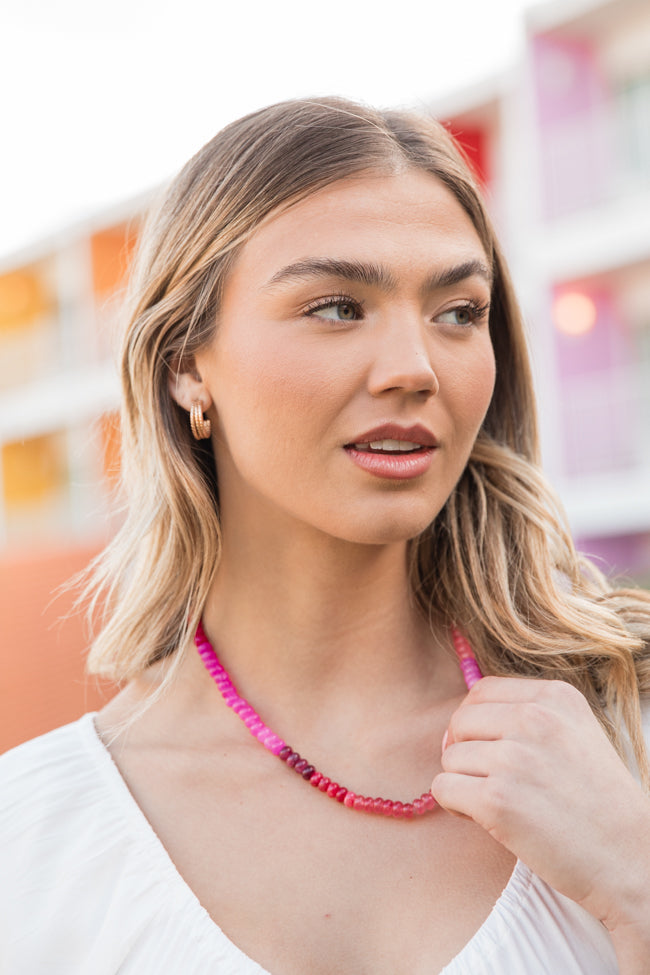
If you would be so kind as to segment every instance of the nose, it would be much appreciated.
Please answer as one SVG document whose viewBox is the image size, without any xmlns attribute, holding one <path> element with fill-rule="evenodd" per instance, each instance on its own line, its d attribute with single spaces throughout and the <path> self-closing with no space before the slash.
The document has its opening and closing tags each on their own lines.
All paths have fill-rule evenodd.
<svg viewBox="0 0 650 975">
<path fill-rule="evenodd" d="M 400 392 L 413 394 L 425 399 L 437 394 L 439 387 L 438 378 L 433 365 L 431 354 L 423 323 L 418 320 L 407 320 L 407 316 L 398 316 L 394 321 L 379 329 L 374 335 L 373 357 L 368 379 L 368 390 L 374 396 L 380 396 L 392 392 Z"/>
</svg>

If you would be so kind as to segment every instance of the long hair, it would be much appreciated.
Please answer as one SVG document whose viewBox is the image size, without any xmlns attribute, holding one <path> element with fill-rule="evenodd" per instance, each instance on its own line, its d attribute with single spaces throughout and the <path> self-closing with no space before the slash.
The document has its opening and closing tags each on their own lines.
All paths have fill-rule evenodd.
<svg viewBox="0 0 650 975">
<path fill-rule="evenodd" d="M 535 405 L 524 328 L 510 278 L 470 167 L 444 127 L 433 120 L 401 111 L 380 112 L 340 99 L 294 100 L 270 106 L 229 125 L 193 157 L 167 190 L 145 226 L 130 283 L 121 358 L 123 475 L 127 515 L 115 538 L 93 565 L 91 612 L 103 605 L 102 627 L 89 653 L 89 670 L 119 680 L 128 680 L 158 659 L 173 656 L 176 665 L 189 644 L 218 567 L 221 552 L 218 476 L 210 443 L 194 441 L 186 416 L 168 390 L 171 371 L 211 343 L 218 325 L 222 292 L 234 258 L 265 217 L 343 178 L 370 172 L 393 174 L 412 167 L 435 176 L 447 186 L 471 218 L 495 275 L 489 324 L 497 368 L 494 396 L 465 470 L 445 506 L 427 530 L 410 543 L 411 583 L 423 612 L 462 627 L 474 647 L 484 673 L 563 679 L 579 687 L 622 755 L 626 729 L 637 764 L 647 781 L 648 768 L 640 726 L 639 691 L 650 691 L 650 593 L 612 589 L 603 576 L 575 552 L 559 504 L 540 473 Z"/>
</svg>

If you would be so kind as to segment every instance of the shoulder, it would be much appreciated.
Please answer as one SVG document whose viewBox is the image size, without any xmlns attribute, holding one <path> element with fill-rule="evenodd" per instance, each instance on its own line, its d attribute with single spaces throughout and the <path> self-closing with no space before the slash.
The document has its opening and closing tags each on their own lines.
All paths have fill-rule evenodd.
<svg viewBox="0 0 650 975">
<path fill-rule="evenodd" d="M 92 713 L 77 721 L 20 745 L 0 757 L 0 873 L 11 876 L 22 870 L 34 868 L 44 877 L 48 871 L 55 873 L 63 867 L 63 859 L 88 846 L 92 839 L 93 810 L 102 806 L 106 808 L 109 785 L 102 773 L 101 754 L 93 750 L 102 748 L 94 729 Z"/>
<path fill-rule="evenodd" d="M 5 840 L 13 818 L 20 817 L 30 808 L 42 812 L 51 811 L 74 800 L 74 795 L 84 792 L 90 781 L 97 775 L 91 752 L 92 737 L 94 733 L 93 714 L 86 714 L 79 720 L 24 743 L 0 756 L 0 820 L 3 828 L 0 837 Z"/>
<path fill-rule="evenodd" d="M 0 971 L 20 975 L 46 971 L 52 975 L 68 975 L 73 972 L 113 975 L 116 971 L 150 975 L 160 972 L 194 975 L 217 968 L 233 951 L 179 875 L 135 801 L 97 733 L 92 713 L 79 720 L 24 744 L 0 757 Z"/>
</svg>

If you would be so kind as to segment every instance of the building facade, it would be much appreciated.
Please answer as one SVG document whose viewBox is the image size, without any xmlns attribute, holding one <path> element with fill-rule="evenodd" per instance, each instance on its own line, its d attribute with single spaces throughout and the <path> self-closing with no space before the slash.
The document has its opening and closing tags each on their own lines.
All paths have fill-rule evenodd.
<svg viewBox="0 0 650 975">
<path fill-rule="evenodd" d="M 533 9 L 527 23 L 525 57 L 512 73 L 432 107 L 433 113 L 447 120 L 481 173 L 495 222 L 505 245 L 527 321 L 537 387 L 545 468 L 564 502 L 579 548 L 597 559 L 603 568 L 650 585 L 650 7 L 641 0 L 610 0 L 603 2 L 569 0 Z"/>
</svg>

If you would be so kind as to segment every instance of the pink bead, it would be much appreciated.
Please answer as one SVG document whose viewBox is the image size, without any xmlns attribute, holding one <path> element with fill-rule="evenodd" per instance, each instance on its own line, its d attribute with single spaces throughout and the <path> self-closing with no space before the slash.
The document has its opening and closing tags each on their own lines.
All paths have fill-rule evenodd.
<svg viewBox="0 0 650 975">
<path fill-rule="evenodd" d="M 353 809 L 361 811 L 367 811 L 367 801 L 366 797 L 360 796 L 354 796 Z M 346 799 L 346 805 L 350 805 L 349 804 Z"/>
<path fill-rule="evenodd" d="M 343 800 L 343 804 L 349 808 L 355 806 L 355 802 L 358 797 L 352 792 L 347 792 Z"/>
<path fill-rule="evenodd" d="M 394 803 L 390 800 L 384 800 L 382 806 L 381 810 L 382 814 L 388 816 L 392 816 L 393 807 Z"/>
<path fill-rule="evenodd" d="M 403 811 L 404 806 L 402 802 L 396 800 L 393 804 L 392 815 L 396 818 L 401 818 Z"/>
<path fill-rule="evenodd" d="M 404 803 L 402 813 L 403 818 L 407 818 L 409 819 L 413 817 L 414 813 L 414 807 L 413 803 Z"/>
<path fill-rule="evenodd" d="M 413 805 L 416 815 L 420 815 L 426 812 L 426 808 L 422 799 L 418 798 L 413 801 Z"/>
<path fill-rule="evenodd" d="M 383 813 L 384 799 L 382 798 L 373 798 L 372 801 L 372 811 L 375 813 Z"/>
</svg>

